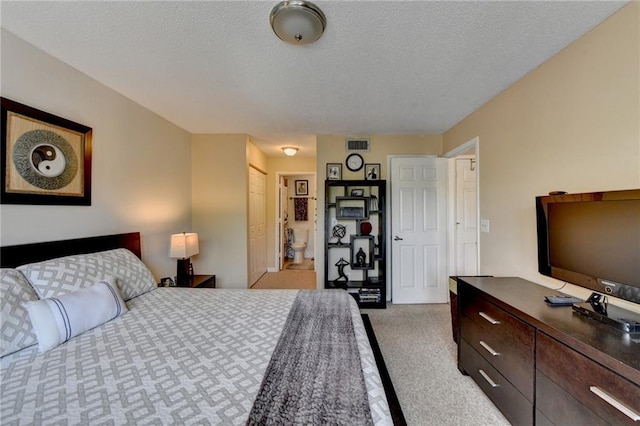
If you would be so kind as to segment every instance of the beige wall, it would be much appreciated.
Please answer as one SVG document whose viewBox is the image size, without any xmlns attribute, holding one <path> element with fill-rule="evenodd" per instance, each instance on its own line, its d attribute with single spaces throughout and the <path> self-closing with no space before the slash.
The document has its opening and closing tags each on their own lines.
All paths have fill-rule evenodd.
<svg viewBox="0 0 640 426">
<path fill-rule="evenodd" d="M 1 40 L 2 96 L 93 128 L 92 193 L 92 206 L 65 206 L 0 205 L 1 244 L 6 245 L 137 231 L 141 231 L 143 258 L 157 278 L 176 275 L 175 261 L 168 257 L 170 234 L 191 228 L 191 211 L 190 134 L 103 85 L 2 29 Z"/>
<path fill-rule="evenodd" d="M 537 271 L 536 232 L 534 197 L 555 190 L 574 192 L 640 188 L 640 38 L 640 3 L 632 2 L 617 13 L 472 114 L 444 135 L 444 150 L 447 151 L 479 135 L 480 217 L 490 220 L 490 233 L 481 235 L 481 274 L 515 275 L 553 287 L 560 287 L 563 283 L 541 276 Z M 570 285 L 566 291 L 583 297 L 588 293 Z"/>
<path fill-rule="evenodd" d="M 308 157 L 285 157 L 284 155 L 281 157 L 271 157 L 267 158 L 268 167 L 267 182 L 267 267 L 271 270 L 277 270 L 278 266 L 276 258 L 276 218 L 278 194 L 277 193 L 277 184 L 278 174 L 307 174 L 316 172 L 316 159 Z M 315 193 L 316 187 L 310 187 L 309 191 Z M 317 246 L 314 251 L 317 253 Z"/>
<path fill-rule="evenodd" d="M 192 157 L 191 161 L 192 183 L 192 211 L 193 231 L 199 233 L 200 247 L 200 254 L 193 258 L 194 272 L 201 274 L 216 274 L 218 287 L 231 288 L 247 288 L 247 192 L 248 178 L 247 159 L 248 153 L 246 135 L 207 135 L 197 134 L 192 136 Z"/>
<path fill-rule="evenodd" d="M 389 155 L 441 155 L 443 147 L 443 135 L 358 135 L 357 137 L 370 139 L 370 151 L 361 153 L 366 163 L 381 163 L 381 179 L 387 179 L 387 159 Z M 348 180 L 359 179 L 364 179 L 364 171 L 352 172 L 347 169 L 344 162 L 348 154 L 345 149 L 345 140 L 354 136 L 340 135 L 318 135 L 317 152 L 318 182 L 323 184 L 326 177 L 326 163 L 342 163 L 342 179 Z"/>
<path fill-rule="evenodd" d="M 247 164 L 267 171 L 268 267 L 275 267 L 275 172 L 317 172 L 317 198 L 323 201 L 326 162 L 343 163 L 343 179 L 362 179 L 362 172 L 350 173 L 344 165 L 346 135 L 319 135 L 317 142 L 317 158 L 265 158 L 245 135 L 191 135 L 163 119 L 3 30 L 2 35 L 2 96 L 76 121 L 94 128 L 93 199 L 92 207 L 0 206 L 1 244 L 8 244 L 141 230 L 144 258 L 157 277 L 175 274 L 175 262 L 167 257 L 169 234 L 186 230 L 200 232 L 201 253 L 193 258 L 196 273 L 216 273 L 220 287 L 247 287 Z M 491 220 L 491 233 L 481 235 L 481 273 L 499 275 L 516 275 L 551 286 L 559 284 L 537 274 L 536 257 L 534 196 L 558 189 L 573 192 L 640 187 L 640 51 L 640 4 L 633 2 L 442 135 L 409 136 L 401 135 L 357 135 L 371 138 L 372 152 L 362 153 L 366 163 L 381 163 L 381 178 L 388 179 L 387 166 L 388 155 L 441 155 L 478 135 L 481 218 Z M 322 283 L 324 212 L 319 208 L 316 253 L 319 287 Z M 579 289 L 570 287 L 571 292 L 581 295 Z"/>
<path fill-rule="evenodd" d="M 257 148 L 253 143 L 249 136 L 245 136 L 246 138 L 246 159 L 247 165 L 251 166 L 264 173 L 267 173 L 268 165 L 268 160 L 264 153 Z"/>
<path fill-rule="evenodd" d="M 387 164 L 389 155 L 443 155 L 443 135 L 319 135 L 317 141 L 317 158 L 318 188 L 317 192 L 318 202 L 318 228 L 316 236 L 316 256 L 317 286 L 321 289 L 324 285 L 324 271 L 323 267 L 324 261 L 324 182 L 326 178 L 326 163 L 342 163 L 342 179 L 348 180 L 359 179 L 364 179 L 364 169 L 357 172 L 352 172 L 347 169 L 344 162 L 348 154 L 345 150 L 345 139 L 351 137 L 370 138 L 370 152 L 361 153 L 366 163 L 381 163 L 381 174 L 380 179 L 388 180 Z"/>
</svg>

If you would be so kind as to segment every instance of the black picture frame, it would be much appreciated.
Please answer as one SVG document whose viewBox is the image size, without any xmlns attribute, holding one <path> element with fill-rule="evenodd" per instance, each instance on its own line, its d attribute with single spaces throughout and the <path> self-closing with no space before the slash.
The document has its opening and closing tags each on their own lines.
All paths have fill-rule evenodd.
<svg viewBox="0 0 640 426">
<path fill-rule="evenodd" d="M 351 189 L 350 194 L 351 197 L 360 197 L 364 196 L 364 189 L 362 188 L 353 188 L 355 189 Z"/>
<path fill-rule="evenodd" d="M 175 287 L 176 285 L 174 281 L 171 277 L 163 277 L 165 278 L 161 278 L 160 282 L 158 285 L 158 287 Z"/>
<path fill-rule="evenodd" d="M 0 97 L 1 136 L 0 204 L 53 205 L 68 205 L 91 206 L 91 196 L 92 128 L 11 100 Z M 34 156 L 34 152 L 39 152 L 40 156 Z"/>
<path fill-rule="evenodd" d="M 380 163 L 365 163 L 364 168 L 364 179 L 367 180 L 379 180 L 380 178 L 380 170 L 381 166 Z"/>
<path fill-rule="evenodd" d="M 308 180 L 295 180 L 295 192 L 296 196 L 304 196 L 308 195 Z"/>
<path fill-rule="evenodd" d="M 326 179 L 329 180 L 341 180 L 342 176 L 342 164 L 340 163 L 327 163 L 326 166 L 327 170 L 326 171 Z"/>
</svg>

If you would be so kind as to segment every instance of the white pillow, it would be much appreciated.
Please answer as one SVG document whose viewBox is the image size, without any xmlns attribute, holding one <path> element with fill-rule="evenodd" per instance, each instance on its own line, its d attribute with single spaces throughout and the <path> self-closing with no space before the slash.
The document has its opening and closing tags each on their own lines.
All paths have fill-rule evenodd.
<svg viewBox="0 0 640 426">
<path fill-rule="evenodd" d="M 44 352 L 49 350 L 73 337 L 122 315 L 128 310 L 115 284 L 112 277 L 99 281 L 90 286 L 60 296 L 56 298 L 46 299 L 30 302 L 24 304 L 29 314 L 38 342 L 39 351 Z"/>
</svg>

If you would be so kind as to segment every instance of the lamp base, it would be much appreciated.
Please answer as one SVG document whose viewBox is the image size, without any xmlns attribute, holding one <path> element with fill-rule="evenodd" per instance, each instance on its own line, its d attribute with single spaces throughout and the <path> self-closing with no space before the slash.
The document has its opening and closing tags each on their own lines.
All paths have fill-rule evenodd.
<svg viewBox="0 0 640 426">
<path fill-rule="evenodd" d="M 178 259 L 177 263 L 176 286 L 185 286 L 189 285 L 192 276 L 190 258 L 184 259 Z"/>
</svg>

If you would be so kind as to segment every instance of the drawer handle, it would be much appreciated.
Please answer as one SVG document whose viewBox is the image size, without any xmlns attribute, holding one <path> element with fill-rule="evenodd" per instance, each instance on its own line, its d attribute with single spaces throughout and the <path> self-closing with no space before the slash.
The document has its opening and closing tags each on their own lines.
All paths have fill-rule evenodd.
<svg viewBox="0 0 640 426">
<path fill-rule="evenodd" d="M 480 316 L 489 322 L 493 325 L 496 325 L 500 323 L 499 321 L 495 320 L 488 315 L 483 312 L 480 311 L 479 314 Z"/>
<path fill-rule="evenodd" d="M 599 388 L 595 386 L 591 386 L 590 391 L 615 408 L 630 418 L 634 421 L 640 421 L 640 414 L 636 412 L 622 403 L 616 400 L 616 399 Z"/>
<path fill-rule="evenodd" d="M 495 388 L 500 386 L 492 380 L 487 374 L 484 370 L 480 369 L 479 368 L 479 372 L 483 377 L 490 385 L 491 387 Z"/>
<path fill-rule="evenodd" d="M 479 341 L 479 344 L 493 356 L 498 356 L 499 354 L 499 353 L 492 349 L 488 344 L 483 341 Z"/>
</svg>

